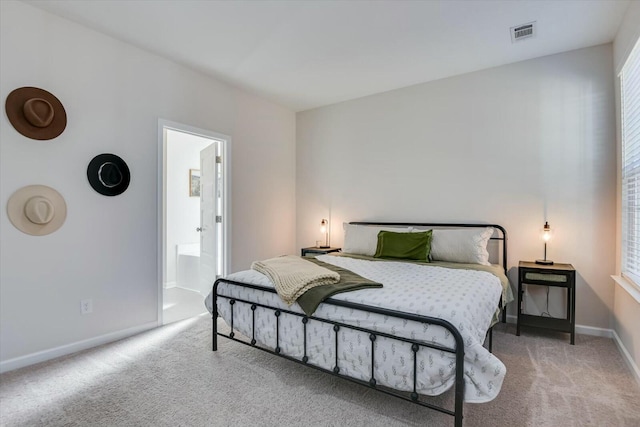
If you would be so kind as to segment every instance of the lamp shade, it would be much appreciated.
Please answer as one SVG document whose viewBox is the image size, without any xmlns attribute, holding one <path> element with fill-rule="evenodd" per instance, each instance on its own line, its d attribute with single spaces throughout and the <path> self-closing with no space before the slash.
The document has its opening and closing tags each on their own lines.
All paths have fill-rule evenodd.
<svg viewBox="0 0 640 427">
<path fill-rule="evenodd" d="M 329 243 L 328 220 L 326 219 L 322 219 L 321 222 L 320 228 L 320 232 L 323 236 L 325 241 L 324 245 L 321 245 L 320 248 L 328 248 L 330 247 Z"/>
<path fill-rule="evenodd" d="M 547 243 L 551 240 L 552 236 L 552 231 L 550 226 L 546 220 L 541 233 L 541 237 L 544 243 L 544 259 L 539 259 L 535 261 L 537 264 L 546 265 L 552 265 L 555 263 L 552 261 L 547 259 Z"/>
<path fill-rule="evenodd" d="M 541 236 L 544 242 L 548 242 L 552 237 L 552 231 L 548 223 L 549 222 L 545 222 L 541 234 Z"/>
</svg>

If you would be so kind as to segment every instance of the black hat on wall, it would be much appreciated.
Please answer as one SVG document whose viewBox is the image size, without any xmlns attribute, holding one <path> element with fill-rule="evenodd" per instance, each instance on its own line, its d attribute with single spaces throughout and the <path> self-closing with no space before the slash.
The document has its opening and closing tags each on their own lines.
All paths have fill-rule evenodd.
<svg viewBox="0 0 640 427">
<path fill-rule="evenodd" d="M 124 160 L 117 155 L 105 153 L 94 157 L 89 164 L 87 170 L 87 176 L 90 184 L 94 190 L 103 195 L 108 196 L 115 196 L 121 194 L 128 188 L 130 180 L 130 172 L 128 167 Z"/>
</svg>

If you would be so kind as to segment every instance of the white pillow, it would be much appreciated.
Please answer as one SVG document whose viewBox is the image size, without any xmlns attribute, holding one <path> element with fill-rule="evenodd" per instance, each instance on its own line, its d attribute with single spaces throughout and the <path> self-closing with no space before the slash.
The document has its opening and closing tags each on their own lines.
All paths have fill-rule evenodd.
<svg viewBox="0 0 640 427">
<path fill-rule="evenodd" d="M 413 229 L 409 227 L 399 228 L 401 227 L 386 227 L 358 225 L 343 223 L 343 227 L 345 232 L 344 241 L 342 252 L 345 253 L 372 256 L 374 256 L 376 252 L 378 240 L 378 234 L 380 230 L 399 232 L 409 232 Z"/>
<path fill-rule="evenodd" d="M 489 261 L 489 254 L 487 250 L 487 244 L 494 232 L 492 226 L 480 229 L 433 229 L 431 248 L 430 256 L 432 260 L 465 263 L 472 263 L 486 265 L 490 265 Z"/>
</svg>

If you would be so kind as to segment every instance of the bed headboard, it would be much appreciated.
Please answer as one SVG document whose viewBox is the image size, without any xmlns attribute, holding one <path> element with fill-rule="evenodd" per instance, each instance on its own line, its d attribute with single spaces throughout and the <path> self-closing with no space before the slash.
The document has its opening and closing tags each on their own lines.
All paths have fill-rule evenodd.
<svg viewBox="0 0 640 427">
<path fill-rule="evenodd" d="M 362 225 L 392 227 L 441 228 L 448 228 L 452 229 L 459 228 L 483 228 L 490 227 L 494 228 L 494 235 L 489 239 L 497 244 L 496 250 L 488 249 L 490 253 L 490 259 L 497 259 L 502 266 L 507 275 L 507 233 L 504 227 L 496 224 L 462 223 L 415 223 L 393 222 L 364 222 L 356 221 L 348 223 L 354 225 Z"/>
</svg>

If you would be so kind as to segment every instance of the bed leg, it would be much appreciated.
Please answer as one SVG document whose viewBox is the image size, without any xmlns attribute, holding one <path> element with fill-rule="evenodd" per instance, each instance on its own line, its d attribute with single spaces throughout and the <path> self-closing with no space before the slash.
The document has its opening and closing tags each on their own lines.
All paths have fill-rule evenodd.
<svg viewBox="0 0 640 427">
<path fill-rule="evenodd" d="M 464 349 L 462 339 L 460 336 L 456 341 L 456 366 L 455 389 L 455 407 L 454 414 L 456 427 L 462 427 L 463 423 L 463 413 L 464 391 Z"/>
<path fill-rule="evenodd" d="M 502 323 L 507 323 L 507 318 L 506 305 L 505 305 L 502 310 Z"/>
<path fill-rule="evenodd" d="M 217 286 L 220 280 L 215 280 L 217 281 L 213 284 L 212 291 L 213 296 L 212 299 L 212 351 L 217 351 L 217 336 L 218 338 L 217 329 L 217 319 L 218 315 L 217 306 Z"/>
<path fill-rule="evenodd" d="M 217 329 L 217 309 L 213 309 L 212 320 L 212 351 L 217 351 L 217 336 L 218 338 Z"/>
</svg>

